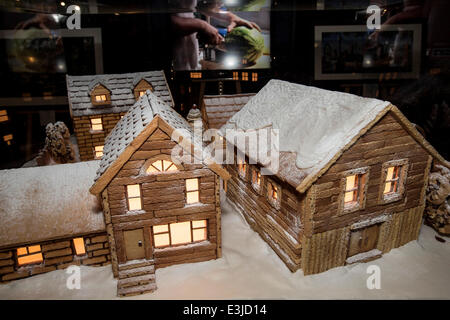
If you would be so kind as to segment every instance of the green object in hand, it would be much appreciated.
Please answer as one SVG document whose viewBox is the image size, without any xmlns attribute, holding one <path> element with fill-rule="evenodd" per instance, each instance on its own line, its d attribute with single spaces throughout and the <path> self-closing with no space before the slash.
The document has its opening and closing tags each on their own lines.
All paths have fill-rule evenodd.
<svg viewBox="0 0 450 320">
<path fill-rule="evenodd" d="M 234 29 L 226 35 L 225 42 L 226 48 L 228 52 L 232 52 L 238 54 L 242 59 L 247 61 L 248 64 L 254 64 L 258 58 L 262 55 L 264 48 L 264 39 L 260 31 L 254 28 L 252 29 L 242 26 L 234 28 Z"/>
</svg>

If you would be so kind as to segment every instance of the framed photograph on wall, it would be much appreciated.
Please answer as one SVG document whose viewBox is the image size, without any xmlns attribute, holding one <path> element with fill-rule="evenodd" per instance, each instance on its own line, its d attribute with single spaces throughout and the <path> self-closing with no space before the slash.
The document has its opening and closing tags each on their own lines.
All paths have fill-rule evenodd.
<svg viewBox="0 0 450 320">
<path fill-rule="evenodd" d="M 421 24 L 412 24 L 410 25 L 385 25 L 381 30 L 369 31 L 365 25 L 331 26 L 315 26 L 315 80 L 342 80 L 365 79 L 377 79 L 383 73 L 393 73 L 392 79 L 419 78 L 421 57 Z"/>
</svg>

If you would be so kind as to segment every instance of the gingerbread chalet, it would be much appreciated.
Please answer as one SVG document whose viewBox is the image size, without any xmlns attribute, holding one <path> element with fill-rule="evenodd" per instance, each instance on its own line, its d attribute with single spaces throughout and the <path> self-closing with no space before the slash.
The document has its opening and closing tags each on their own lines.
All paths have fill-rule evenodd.
<svg viewBox="0 0 450 320">
<path fill-rule="evenodd" d="M 97 159 L 101 158 L 106 137 L 120 119 L 140 97 L 145 94 L 146 90 L 150 90 L 169 106 L 173 106 L 173 101 L 163 70 L 146 72 L 119 74 L 88 75 L 82 76 L 67 76 L 67 88 L 70 112 L 73 119 L 74 131 L 77 139 L 81 161 Z"/>
<path fill-rule="evenodd" d="M 175 264 L 209 260 L 221 257 L 220 201 L 219 197 L 220 177 L 226 179 L 230 176 L 223 168 L 212 161 L 203 158 L 203 153 L 194 151 L 203 143 L 193 138 L 192 128 L 187 121 L 161 100 L 148 90 L 119 122 L 106 139 L 103 155 L 95 182 L 90 189 L 90 192 L 101 197 L 106 226 L 111 252 L 111 259 L 114 276 L 119 278 L 118 285 L 118 295 L 128 295 L 153 291 L 156 287 L 154 283 L 154 269 Z M 184 162 L 174 161 L 172 154 L 180 154 L 184 154 Z"/>
<path fill-rule="evenodd" d="M 427 181 L 433 158 L 448 167 L 448 162 L 439 155 L 397 108 L 388 102 L 275 80 L 271 81 L 221 128 L 222 135 L 228 129 L 247 131 L 268 127 L 279 130 L 279 170 L 272 175 L 261 175 L 261 163 L 248 157 L 248 150 L 234 149 L 236 162 L 225 167 L 231 176 L 226 185 L 226 195 L 243 214 L 248 222 L 272 248 L 292 272 L 302 268 L 305 275 L 319 273 L 334 267 L 374 259 L 391 250 L 417 238 L 422 222 Z M 234 141 L 227 141 L 229 147 L 233 148 Z"/>
</svg>

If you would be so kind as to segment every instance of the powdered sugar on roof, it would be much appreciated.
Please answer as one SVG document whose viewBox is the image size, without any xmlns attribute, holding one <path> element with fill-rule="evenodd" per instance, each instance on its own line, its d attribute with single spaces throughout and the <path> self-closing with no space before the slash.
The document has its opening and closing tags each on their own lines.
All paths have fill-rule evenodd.
<svg viewBox="0 0 450 320">
<path fill-rule="evenodd" d="M 316 173 L 324 166 L 347 144 L 387 106 L 389 102 L 361 97 L 350 94 L 326 90 L 287 82 L 279 80 L 272 80 L 237 113 L 232 117 L 222 129 L 235 128 L 246 130 L 263 128 L 269 126 L 279 130 L 279 148 L 281 152 L 293 152 L 297 154 L 296 166 L 308 174 Z"/>
</svg>

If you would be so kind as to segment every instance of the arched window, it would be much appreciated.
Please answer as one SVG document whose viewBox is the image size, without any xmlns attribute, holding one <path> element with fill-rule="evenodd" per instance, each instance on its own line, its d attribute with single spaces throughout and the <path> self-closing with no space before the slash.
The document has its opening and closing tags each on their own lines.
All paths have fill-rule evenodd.
<svg viewBox="0 0 450 320">
<path fill-rule="evenodd" d="M 147 168 L 146 173 L 148 174 L 160 172 L 169 172 L 176 171 L 178 170 L 176 166 L 170 161 L 166 160 L 157 160 L 154 162 Z"/>
</svg>

